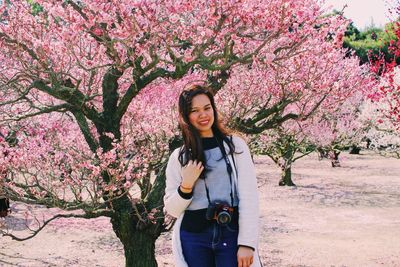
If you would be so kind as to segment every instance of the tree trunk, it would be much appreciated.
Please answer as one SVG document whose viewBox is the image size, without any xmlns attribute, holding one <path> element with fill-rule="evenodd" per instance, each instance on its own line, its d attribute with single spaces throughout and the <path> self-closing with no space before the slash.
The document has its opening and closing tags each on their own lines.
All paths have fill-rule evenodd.
<svg viewBox="0 0 400 267">
<path fill-rule="evenodd" d="M 128 244 L 124 244 L 125 260 L 126 262 L 125 267 L 158 267 L 157 262 L 155 256 L 155 243 L 156 239 L 152 235 L 146 231 L 134 231 L 131 235 L 127 235 L 128 239 Z"/>
<path fill-rule="evenodd" d="M 112 202 L 115 213 L 111 220 L 114 231 L 122 243 L 124 247 L 126 267 L 157 267 L 157 262 L 155 256 L 155 243 L 162 231 L 165 231 L 163 208 L 163 198 L 165 191 L 165 173 L 166 165 L 158 171 L 151 190 L 145 199 L 133 204 L 126 195 Z M 149 213 L 154 209 L 158 210 L 153 214 L 153 219 L 150 218 Z"/>
<path fill-rule="evenodd" d="M 282 168 L 281 179 L 279 182 L 279 186 L 297 186 L 293 183 L 292 179 L 291 170 L 291 166 L 287 166 L 284 168 Z"/>
<path fill-rule="evenodd" d="M 331 159 L 331 163 L 332 167 L 341 167 L 339 159 L 339 154 L 342 152 L 338 151 L 333 151 L 333 154 Z"/>
<path fill-rule="evenodd" d="M 372 140 L 368 138 L 366 139 L 367 145 L 366 143 L 366 148 L 369 149 L 372 141 Z"/>
<path fill-rule="evenodd" d="M 155 235 L 157 224 L 154 225 L 150 222 L 145 220 L 143 223 L 138 223 L 137 217 L 128 209 L 119 209 L 112 218 L 111 221 L 114 231 L 124 246 L 125 260 L 125 267 L 157 267 L 157 262 L 155 258 L 155 242 L 160 233 L 156 234 Z M 146 214 L 142 214 L 144 220 Z"/>
<path fill-rule="evenodd" d="M 165 192 L 165 174 L 166 164 L 158 170 L 156 170 L 156 179 L 152 185 L 147 180 L 149 189 L 147 195 L 141 195 L 140 201 L 133 203 L 128 196 L 128 192 L 121 188 L 122 193 L 120 197 L 110 200 L 108 196 L 109 192 L 105 191 L 103 195 L 103 200 L 110 201 L 109 208 L 115 210 L 111 218 L 111 223 L 114 231 L 124 247 L 125 259 L 125 267 L 157 267 L 157 262 L 155 256 L 155 243 L 161 232 L 165 230 L 163 208 L 164 204 L 163 199 Z M 103 99 L 106 94 L 108 100 L 103 102 L 104 112 L 104 120 L 102 124 L 96 125 L 99 136 L 99 143 L 104 152 L 110 151 L 113 147 L 112 143 L 115 142 L 105 133 L 113 133 L 115 139 L 120 140 L 121 135 L 119 121 L 115 114 L 117 99 L 117 78 L 120 73 L 112 69 L 108 76 L 110 84 L 107 83 L 108 79 L 104 79 L 103 86 Z M 112 180 L 108 172 L 104 171 L 102 173 L 103 180 L 108 183 Z M 170 145 L 171 152 L 182 143 L 178 140 Z M 119 194 L 117 190 L 116 194 Z"/>
<path fill-rule="evenodd" d="M 350 149 L 349 154 L 360 154 L 361 148 L 355 145 L 351 146 Z"/>
<path fill-rule="evenodd" d="M 325 150 L 321 148 L 317 148 L 318 156 L 318 160 L 323 160 L 324 158 L 328 158 L 328 154 L 326 150 L 325 152 Z"/>
</svg>

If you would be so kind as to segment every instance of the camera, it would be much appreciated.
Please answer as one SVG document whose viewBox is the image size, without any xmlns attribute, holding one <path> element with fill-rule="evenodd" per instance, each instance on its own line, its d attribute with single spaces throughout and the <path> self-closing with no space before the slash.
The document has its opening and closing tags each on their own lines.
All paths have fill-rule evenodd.
<svg viewBox="0 0 400 267">
<path fill-rule="evenodd" d="M 233 214 L 234 208 L 229 205 L 228 203 L 221 201 L 215 201 L 211 203 L 210 203 L 207 209 L 206 215 L 206 219 L 209 220 L 216 220 L 218 224 L 223 225 L 229 224 L 231 222 Z"/>
</svg>

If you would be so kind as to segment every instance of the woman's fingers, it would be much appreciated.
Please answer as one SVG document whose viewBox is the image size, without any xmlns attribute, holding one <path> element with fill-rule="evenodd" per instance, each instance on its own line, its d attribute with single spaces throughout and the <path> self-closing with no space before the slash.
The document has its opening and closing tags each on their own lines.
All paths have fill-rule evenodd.
<svg viewBox="0 0 400 267">
<path fill-rule="evenodd" d="M 238 262 L 238 266 L 241 267 L 250 267 L 253 262 L 253 251 L 251 248 L 247 247 L 240 246 L 238 250 L 237 256 Z"/>
<path fill-rule="evenodd" d="M 238 267 L 250 267 L 252 263 L 252 260 L 249 258 L 241 258 L 239 259 L 238 260 Z"/>
<path fill-rule="evenodd" d="M 189 160 L 186 166 L 183 167 L 182 170 L 181 174 L 183 178 L 183 182 L 187 185 L 193 185 L 200 175 L 204 168 L 204 167 L 201 161 L 193 160 Z"/>
<path fill-rule="evenodd" d="M 188 168 L 189 166 L 195 168 L 200 169 L 204 166 L 203 165 L 201 161 L 193 160 L 189 160 L 187 166 Z"/>
<path fill-rule="evenodd" d="M 240 258 L 242 259 L 238 260 L 238 267 L 250 267 L 251 263 L 250 265 L 250 260 L 245 258 Z"/>
<path fill-rule="evenodd" d="M 203 166 L 201 161 L 200 160 L 197 164 L 197 166 L 200 170 Z"/>
</svg>

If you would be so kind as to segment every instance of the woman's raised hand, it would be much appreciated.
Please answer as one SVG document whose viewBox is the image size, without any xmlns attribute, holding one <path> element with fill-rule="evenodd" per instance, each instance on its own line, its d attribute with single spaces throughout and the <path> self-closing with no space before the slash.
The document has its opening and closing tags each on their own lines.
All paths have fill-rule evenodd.
<svg viewBox="0 0 400 267">
<path fill-rule="evenodd" d="M 181 174 L 182 178 L 181 189 L 183 189 L 183 191 L 191 191 L 195 183 L 198 179 L 200 175 L 204 168 L 203 164 L 200 161 L 194 160 L 195 161 L 189 160 L 188 164 L 182 168 Z"/>
</svg>

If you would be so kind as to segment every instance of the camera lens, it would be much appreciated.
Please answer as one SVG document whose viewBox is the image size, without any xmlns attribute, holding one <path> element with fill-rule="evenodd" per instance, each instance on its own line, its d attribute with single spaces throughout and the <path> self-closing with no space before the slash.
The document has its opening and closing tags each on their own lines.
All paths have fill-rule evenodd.
<svg viewBox="0 0 400 267">
<path fill-rule="evenodd" d="M 217 221 L 220 224 L 226 224 L 230 223 L 231 219 L 231 217 L 229 213 L 230 212 L 224 211 L 222 211 L 218 214 Z"/>
</svg>

